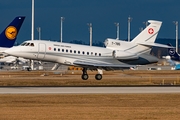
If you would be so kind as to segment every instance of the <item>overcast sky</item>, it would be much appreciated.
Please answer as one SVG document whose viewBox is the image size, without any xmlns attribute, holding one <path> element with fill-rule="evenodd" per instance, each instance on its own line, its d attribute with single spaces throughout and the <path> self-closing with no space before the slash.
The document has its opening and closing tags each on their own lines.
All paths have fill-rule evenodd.
<svg viewBox="0 0 180 120">
<path fill-rule="evenodd" d="M 175 38 L 175 26 L 172 21 L 180 21 L 180 0 L 35 0 L 35 39 L 38 39 L 38 33 L 36 27 L 40 26 L 42 30 L 41 35 L 41 39 L 56 40 L 60 40 L 60 17 L 65 17 L 63 24 L 63 41 L 68 42 L 74 40 L 82 40 L 89 44 L 89 32 L 88 28 L 87 23 L 92 23 L 93 27 L 93 42 L 98 41 L 103 41 L 107 38 L 116 38 L 116 28 L 114 22 L 120 22 L 120 39 L 127 39 L 128 33 L 128 16 L 131 16 L 133 18 L 131 24 L 131 40 L 140 32 L 140 28 L 146 26 L 142 23 L 150 19 L 162 21 L 163 23 L 159 33 L 158 38 Z M 18 37 L 17 41 L 22 42 L 26 40 L 31 39 L 31 0 L 0 0 L 0 11 L 1 19 L 0 28 L 1 32 L 14 17 L 19 16 L 27 16 L 20 31 Z"/>
</svg>

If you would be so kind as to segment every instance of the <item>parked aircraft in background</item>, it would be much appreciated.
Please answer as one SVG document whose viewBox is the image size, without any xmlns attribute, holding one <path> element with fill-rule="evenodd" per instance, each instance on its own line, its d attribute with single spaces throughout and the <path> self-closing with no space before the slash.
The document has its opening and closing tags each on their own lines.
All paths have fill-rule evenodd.
<svg viewBox="0 0 180 120">
<path fill-rule="evenodd" d="M 23 22 L 25 18 L 24 16 L 19 16 L 15 18 L 14 19 L 3 31 L 0 35 L 0 53 L 4 52 L 2 51 L 8 48 L 13 47 L 13 46 L 15 42 L 20 29 Z"/>
<path fill-rule="evenodd" d="M 175 48 L 170 46 L 154 43 L 162 23 L 163 22 L 152 20 L 147 21 L 150 23 L 145 29 L 130 42 L 113 39 L 107 39 L 105 42 L 106 48 L 100 47 L 73 44 L 56 42 L 41 40 L 31 40 L 23 42 L 22 44 L 9 49 L 4 52 L 8 54 L 19 57 L 30 59 L 45 61 L 54 62 L 66 65 L 80 66 L 83 68 L 82 72 L 83 72 L 81 77 L 84 81 L 88 79 L 88 75 L 87 70 L 96 70 L 99 72 L 95 76 L 96 80 L 101 80 L 102 78 L 103 70 L 112 70 L 128 68 L 132 67 L 136 65 L 141 65 L 158 62 L 158 58 L 149 54 L 153 46 L 159 47 L 170 48 Z"/>
<path fill-rule="evenodd" d="M 20 29 L 25 18 L 24 16 L 18 16 L 16 17 L 15 17 L 13 21 L 6 27 L 0 35 L 0 53 L 2 54 L 3 51 L 11 47 L 13 47 L 13 46 L 15 42 Z M 12 56 L 8 56 L 0 59 L 0 63 L 4 62 L 3 63 L 11 64 L 15 63 L 19 62 L 17 63 L 22 63 L 24 61 L 23 58 L 19 58 Z"/>
<path fill-rule="evenodd" d="M 178 61 L 180 62 L 180 55 L 176 52 L 175 48 L 169 48 L 168 51 L 169 55 L 171 59 L 171 60 Z M 167 45 L 171 46 L 173 45 L 169 44 Z"/>
<path fill-rule="evenodd" d="M 174 66 L 174 70 L 180 70 L 180 55 L 176 52 L 175 48 L 168 48 L 168 54 L 170 55 L 164 57 L 166 58 L 168 63 L 172 66 Z M 172 46 L 169 42 L 168 46 Z"/>
<path fill-rule="evenodd" d="M 0 63 L 4 63 L 9 65 L 12 64 L 14 65 L 27 63 L 29 60 L 22 58 L 12 56 L 8 56 L 0 59 Z"/>
</svg>

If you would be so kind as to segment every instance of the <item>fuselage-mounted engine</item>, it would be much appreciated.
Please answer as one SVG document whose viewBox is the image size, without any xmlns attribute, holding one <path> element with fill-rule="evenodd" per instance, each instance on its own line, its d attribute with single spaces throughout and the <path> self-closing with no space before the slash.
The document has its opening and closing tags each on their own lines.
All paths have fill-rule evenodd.
<svg viewBox="0 0 180 120">
<path fill-rule="evenodd" d="M 113 50 L 112 55 L 115 59 L 122 60 L 128 60 L 133 59 L 137 59 L 140 57 L 138 55 L 125 51 L 117 50 Z"/>
</svg>

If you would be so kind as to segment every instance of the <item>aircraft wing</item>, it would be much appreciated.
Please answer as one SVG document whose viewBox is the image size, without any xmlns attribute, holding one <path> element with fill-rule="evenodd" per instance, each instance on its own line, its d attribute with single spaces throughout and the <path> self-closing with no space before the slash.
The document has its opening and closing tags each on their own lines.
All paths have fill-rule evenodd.
<svg viewBox="0 0 180 120">
<path fill-rule="evenodd" d="M 106 62 L 97 61 L 93 62 L 90 62 L 82 60 L 77 60 L 73 62 L 73 64 L 83 66 L 99 67 L 103 67 L 116 68 L 126 68 L 135 67 L 135 65 L 121 64 L 114 64 Z"/>
</svg>

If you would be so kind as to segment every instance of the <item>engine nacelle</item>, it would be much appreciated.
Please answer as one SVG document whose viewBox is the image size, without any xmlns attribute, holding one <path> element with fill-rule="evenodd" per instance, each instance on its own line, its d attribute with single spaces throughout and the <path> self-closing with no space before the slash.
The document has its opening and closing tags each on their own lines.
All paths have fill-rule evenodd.
<svg viewBox="0 0 180 120">
<path fill-rule="evenodd" d="M 137 59 L 139 58 L 139 56 L 135 54 L 125 51 L 118 50 L 114 50 L 112 54 L 114 58 L 118 59 L 119 60 L 124 60 Z"/>
</svg>

